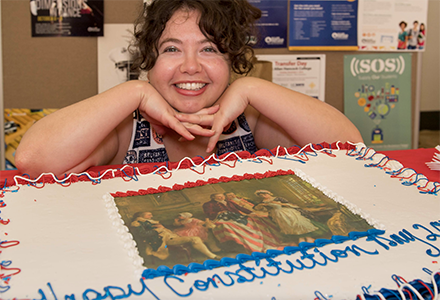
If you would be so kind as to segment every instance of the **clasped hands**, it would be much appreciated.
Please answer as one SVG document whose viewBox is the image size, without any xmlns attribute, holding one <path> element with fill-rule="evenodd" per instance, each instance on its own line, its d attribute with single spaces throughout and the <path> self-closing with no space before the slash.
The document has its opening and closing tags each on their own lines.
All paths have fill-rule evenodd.
<svg viewBox="0 0 440 300">
<path fill-rule="evenodd" d="M 246 108 L 248 104 L 247 100 L 241 97 L 236 93 L 231 91 L 231 86 L 229 86 L 218 100 L 210 107 L 204 108 L 194 113 L 186 113 L 178 112 L 165 101 L 158 93 L 152 98 L 147 99 L 148 104 L 139 107 L 141 113 L 146 120 L 150 122 L 158 134 L 162 135 L 166 134 L 167 128 L 172 129 L 182 137 L 178 141 L 186 140 L 190 141 L 195 139 L 195 136 L 209 137 L 208 144 L 206 150 L 208 153 L 214 150 L 217 142 L 224 129 L 228 127 Z"/>
</svg>

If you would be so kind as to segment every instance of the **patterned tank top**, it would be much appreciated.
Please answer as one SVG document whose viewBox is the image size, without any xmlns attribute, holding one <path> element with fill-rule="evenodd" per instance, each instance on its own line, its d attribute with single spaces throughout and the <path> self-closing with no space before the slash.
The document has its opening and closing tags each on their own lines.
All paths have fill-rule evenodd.
<svg viewBox="0 0 440 300">
<path fill-rule="evenodd" d="M 123 163 L 126 164 L 141 163 L 162 162 L 169 161 L 166 149 L 161 136 L 155 132 L 149 122 L 144 119 L 138 111 L 135 111 L 133 115 L 133 127 L 130 145 Z M 247 151 L 252 154 L 256 152 L 257 148 L 255 144 L 253 135 L 243 113 L 237 119 L 232 122 L 230 127 L 221 134 L 217 143 L 217 149 L 216 154 L 220 156 L 225 153 L 230 152 Z"/>
</svg>

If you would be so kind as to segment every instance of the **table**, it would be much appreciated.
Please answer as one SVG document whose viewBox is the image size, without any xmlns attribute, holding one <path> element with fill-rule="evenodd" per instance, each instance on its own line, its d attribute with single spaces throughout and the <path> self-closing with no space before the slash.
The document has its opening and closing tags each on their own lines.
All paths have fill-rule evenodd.
<svg viewBox="0 0 440 300">
<path fill-rule="evenodd" d="M 425 175 L 430 181 L 435 181 L 440 182 L 440 171 L 436 171 L 429 169 L 425 162 L 431 162 L 433 157 L 436 152 L 436 148 L 421 148 L 417 149 L 405 150 L 383 151 L 376 151 L 383 154 L 390 158 L 398 161 L 408 168 L 414 169 L 418 173 Z"/>
</svg>

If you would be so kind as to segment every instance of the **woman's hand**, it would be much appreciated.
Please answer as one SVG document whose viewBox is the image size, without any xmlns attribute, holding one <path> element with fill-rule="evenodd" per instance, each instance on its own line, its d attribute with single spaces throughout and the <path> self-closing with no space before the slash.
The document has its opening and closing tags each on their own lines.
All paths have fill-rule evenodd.
<svg viewBox="0 0 440 300">
<path fill-rule="evenodd" d="M 242 85 L 240 80 L 237 80 L 228 87 L 220 98 L 215 106 L 204 109 L 194 114 L 179 114 L 175 117 L 180 120 L 185 125 L 188 130 L 193 127 L 198 128 L 210 128 L 209 134 L 202 134 L 205 136 L 211 136 L 208 143 L 206 152 L 210 152 L 214 149 L 219 138 L 223 131 L 241 114 L 242 114 L 249 104 L 247 98 L 242 95 L 246 95 L 246 88 Z"/>
<path fill-rule="evenodd" d="M 219 109 L 219 105 L 215 105 L 209 108 L 205 108 L 195 113 L 191 114 L 180 113 L 176 114 L 176 118 L 184 125 L 187 130 L 196 135 L 210 137 L 215 133 L 211 128 L 214 120 L 215 114 Z"/>
<path fill-rule="evenodd" d="M 210 152 L 213 151 L 220 136 L 226 127 L 230 125 L 237 117 L 245 111 L 249 104 L 247 87 L 242 80 L 238 79 L 231 84 L 225 91 L 218 101 L 220 107 L 219 111 L 215 114 L 211 129 L 214 131 L 214 134 L 209 140 L 206 152 Z"/>
<path fill-rule="evenodd" d="M 191 141 L 195 138 L 176 117 L 177 112 L 168 104 L 152 85 L 145 83 L 147 84 L 146 88 L 142 89 L 139 96 L 141 100 L 138 107 L 141 114 L 154 128 L 158 134 L 164 134 L 166 130 L 165 128 L 171 128 L 186 139 Z"/>
<path fill-rule="evenodd" d="M 207 136 L 211 136 L 215 133 L 209 128 L 212 123 L 212 115 L 218 111 L 218 106 L 203 109 L 198 112 L 189 115 L 180 113 L 170 106 L 166 100 L 150 85 L 148 91 L 142 94 L 142 99 L 139 108 L 141 114 L 154 128 L 157 133 L 162 135 L 166 133 L 166 128 L 170 128 L 187 140 L 194 140 L 194 135 Z M 208 128 L 203 127 L 208 125 Z"/>
</svg>

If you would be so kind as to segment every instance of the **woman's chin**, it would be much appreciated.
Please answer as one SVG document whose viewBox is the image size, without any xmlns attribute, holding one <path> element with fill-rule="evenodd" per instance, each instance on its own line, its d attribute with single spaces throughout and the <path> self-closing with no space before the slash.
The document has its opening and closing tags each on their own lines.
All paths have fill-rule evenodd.
<svg viewBox="0 0 440 300">
<path fill-rule="evenodd" d="M 202 105 L 193 105 L 193 102 L 191 105 L 185 106 L 174 107 L 178 112 L 188 114 L 192 114 L 196 113 L 205 108 L 210 107 L 213 105 L 209 106 L 206 107 Z"/>
</svg>

